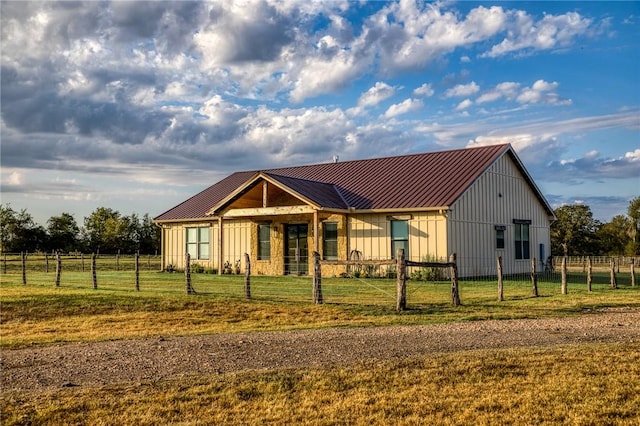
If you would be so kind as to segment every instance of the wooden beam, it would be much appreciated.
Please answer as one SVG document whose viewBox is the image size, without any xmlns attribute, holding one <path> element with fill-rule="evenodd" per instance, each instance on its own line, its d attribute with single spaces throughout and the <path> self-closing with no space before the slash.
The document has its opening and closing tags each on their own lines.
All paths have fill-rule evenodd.
<svg viewBox="0 0 640 426">
<path fill-rule="evenodd" d="M 312 207 L 305 205 L 300 205 L 296 206 L 283 206 L 277 207 L 255 208 L 233 209 L 229 210 L 224 213 L 224 218 L 247 217 L 262 216 L 281 215 L 304 214 L 312 214 L 317 210 Z"/>
<path fill-rule="evenodd" d="M 268 183 L 269 182 L 265 181 L 263 183 L 263 188 L 262 195 L 263 201 L 262 206 L 263 208 L 267 208 L 268 206 Z"/>
<path fill-rule="evenodd" d="M 317 210 L 314 210 L 313 216 L 314 236 L 314 251 L 319 253 L 320 252 L 319 245 L 319 215 Z"/>
</svg>

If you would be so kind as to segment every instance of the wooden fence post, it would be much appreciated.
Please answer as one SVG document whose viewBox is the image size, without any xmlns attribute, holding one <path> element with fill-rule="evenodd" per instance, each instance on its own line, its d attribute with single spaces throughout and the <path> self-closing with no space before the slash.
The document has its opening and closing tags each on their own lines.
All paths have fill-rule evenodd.
<svg viewBox="0 0 640 426">
<path fill-rule="evenodd" d="M 321 282 L 322 278 L 321 270 L 320 257 L 319 252 L 315 251 L 313 252 L 314 264 L 313 287 L 313 299 L 315 304 L 323 304 L 323 298 Z"/>
<path fill-rule="evenodd" d="M 396 307 L 396 311 L 400 312 L 406 309 L 406 266 L 404 249 L 399 248 L 401 249 L 397 249 L 396 258 L 397 280 L 397 290 Z"/>
<path fill-rule="evenodd" d="M 186 254 L 185 271 L 185 281 L 186 293 L 189 295 L 195 294 L 195 290 L 193 289 L 191 281 L 190 260 L 190 254 L 188 253 Z"/>
<path fill-rule="evenodd" d="M 136 291 L 139 291 L 140 290 L 139 283 L 139 252 L 136 252 L 135 255 L 135 287 Z"/>
<path fill-rule="evenodd" d="M 538 297 L 539 294 L 538 289 L 537 273 L 536 266 L 536 259 L 532 257 L 531 262 L 531 271 L 530 273 L 531 277 L 532 289 L 532 293 L 534 297 Z"/>
<path fill-rule="evenodd" d="M 92 276 L 93 288 L 95 291 L 98 287 L 97 280 L 96 261 L 96 257 L 97 257 L 96 253 L 92 253 L 91 262 L 91 270 Z"/>
<path fill-rule="evenodd" d="M 116 256 L 116 271 L 118 271 L 120 270 L 119 265 L 120 253 L 120 249 L 118 249 Z"/>
<path fill-rule="evenodd" d="M 635 258 L 631 258 L 630 266 L 631 282 L 631 286 L 634 287 L 635 287 L 635 270 L 634 268 Z"/>
<path fill-rule="evenodd" d="M 49 260 L 48 253 L 45 253 L 45 273 L 48 273 L 49 271 Z"/>
<path fill-rule="evenodd" d="M 3 274 L 6 274 L 7 272 L 7 266 L 6 253 L 3 253 Z"/>
<path fill-rule="evenodd" d="M 84 272 L 85 272 L 85 268 L 84 255 L 85 254 L 81 253 L 81 271 Z"/>
<path fill-rule="evenodd" d="M 251 272 L 251 265 L 250 256 L 246 253 L 244 254 L 245 260 L 245 266 L 244 287 L 245 297 L 250 300 L 251 296 L 250 278 Z"/>
<path fill-rule="evenodd" d="M 56 287 L 60 286 L 61 279 L 62 267 L 61 257 L 59 253 L 56 253 L 56 278 L 55 283 Z"/>
<path fill-rule="evenodd" d="M 503 278 L 502 261 L 502 257 L 498 255 L 497 260 L 497 268 L 498 290 L 498 301 L 502 301 L 504 300 L 503 295 Z"/>
<path fill-rule="evenodd" d="M 561 268 L 561 294 L 565 295 L 568 293 L 567 282 L 567 256 L 563 256 Z"/>
<path fill-rule="evenodd" d="M 450 268 L 451 272 L 451 297 L 452 305 L 456 307 L 461 305 L 459 294 L 459 287 L 458 274 L 456 254 L 452 253 L 449 260 L 451 264 Z"/>
<path fill-rule="evenodd" d="M 617 285 L 615 267 L 615 261 L 612 257 L 610 260 L 610 284 L 612 289 L 617 289 Z"/>
<path fill-rule="evenodd" d="M 25 252 L 21 252 L 21 265 L 22 277 L 22 281 L 23 285 L 26 285 L 27 284 L 26 273 L 26 254 Z"/>
<path fill-rule="evenodd" d="M 587 291 L 590 292 L 592 291 L 592 261 L 590 256 L 588 256 L 587 259 Z"/>
</svg>

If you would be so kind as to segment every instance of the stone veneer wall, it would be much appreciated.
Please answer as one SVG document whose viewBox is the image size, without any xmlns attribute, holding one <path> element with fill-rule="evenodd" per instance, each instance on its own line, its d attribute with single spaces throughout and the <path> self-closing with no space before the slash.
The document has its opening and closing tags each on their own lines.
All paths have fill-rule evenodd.
<svg viewBox="0 0 640 426">
<path fill-rule="evenodd" d="M 284 229 L 286 224 L 308 224 L 309 270 L 308 275 L 312 274 L 314 238 L 313 231 L 314 227 L 312 215 L 284 215 L 278 216 L 266 217 L 262 220 L 256 220 L 252 223 L 251 240 L 251 252 L 252 274 L 271 275 L 284 275 Z M 338 214 L 319 214 L 320 247 L 318 249 L 322 257 L 322 237 L 324 221 L 338 223 L 338 260 L 347 260 L 347 221 L 346 216 Z M 270 260 L 258 260 L 258 224 L 270 223 L 271 227 L 271 253 Z M 324 265 L 321 273 L 325 276 L 338 275 L 345 270 L 345 266 Z"/>
</svg>

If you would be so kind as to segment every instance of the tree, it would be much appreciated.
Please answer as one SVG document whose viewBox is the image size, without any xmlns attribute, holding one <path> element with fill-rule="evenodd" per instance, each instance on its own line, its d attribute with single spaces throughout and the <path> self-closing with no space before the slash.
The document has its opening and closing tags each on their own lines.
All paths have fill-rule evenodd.
<svg viewBox="0 0 640 426">
<path fill-rule="evenodd" d="M 596 234 L 601 248 L 602 254 L 613 255 L 625 255 L 625 250 L 631 241 L 629 234 L 630 222 L 628 218 L 622 215 L 616 215 L 610 222 L 603 224 L 597 229 Z"/>
<path fill-rule="evenodd" d="M 139 244 L 138 249 L 140 253 L 153 254 L 159 251 L 160 249 L 161 232 L 159 227 L 154 224 L 149 214 L 145 214 L 139 227 Z"/>
<path fill-rule="evenodd" d="M 627 247 L 627 254 L 632 255 L 640 255 L 640 195 L 631 200 L 629 204 L 627 212 L 629 219 L 629 233 L 630 239 L 629 243 Z"/>
<path fill-rule="evenodd" d="M 9 252 L 36 251 L 45 249 L 47 244 L 47 234 L 44 228 L 34 222 L 32 216 L 24 209 L 18 213 L 13 210 L 9 205 L 0 205 L 0 241 L 2 252 Z"/>
<path fill-rule="evenodd" d="M 89 250 L 93 252 L 100 251 L 109 253 L 117 250 L 118 225 L 120 217 L 120 213 L 112 209 L 103 207 L 99 207 L 90 214 L 84 221 L 84 227 L 85 237 Z"/>
<path fill-rule="evenodd" d="M 79 239 L 80 231 L 75 219 L 70 213 L 63 213 L 59 216 L 54 216 L 48 219 L 47 223 L 48 225 L 47 230 L 49 237 L 49 242 L 48 246 L 50 250 L 68 252 L 80 249 Z"/>
<path fill-rule="evenodd" d="M 585 205 L 566 205 L 554 210 L 557 219 L 551 226 L 551 243 L 553 255 L 591 255 L 596 254 L 599 250 L 598 242 L 595 232 L 599 225 L 598 221 L 593 219 L 593 215 L 589 207 Z"/>
</svg>

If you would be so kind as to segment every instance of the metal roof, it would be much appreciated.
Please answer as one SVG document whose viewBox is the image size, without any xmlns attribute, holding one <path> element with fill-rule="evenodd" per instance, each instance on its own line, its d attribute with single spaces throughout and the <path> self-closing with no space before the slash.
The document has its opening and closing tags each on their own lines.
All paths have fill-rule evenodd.
<svg viewBox="0 0 640 426">
<path fill-rule="evenodd" d="M 552 211 L 517 157 L 509 144 L 372 159 L 349 161 L 235 173 L 155 218 L 156 221 L 186 220 L 206 217 L 206 213 L 261 172 L 265 175 L 323 208 L 365 210 L 434 208 L 451 206 L 473 183 L 486 170 L 499 158 L 508 152 L 551 215 Z"/>
</svg>

